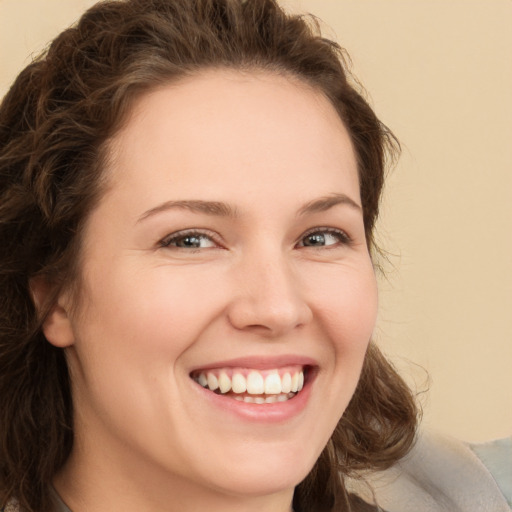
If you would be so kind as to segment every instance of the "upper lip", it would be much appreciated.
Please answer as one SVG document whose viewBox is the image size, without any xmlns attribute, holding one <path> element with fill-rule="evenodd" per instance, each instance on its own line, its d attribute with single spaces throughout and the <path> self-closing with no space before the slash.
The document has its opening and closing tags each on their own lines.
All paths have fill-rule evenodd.
<svg viewBox="0 0 512 512">
<path fill-rule="evenodd" d="M 297 365 L 306 366 L 318 366 L 317 361 L 310 357 L 299 355 L 287 354 L 289 355 L 269 356 L 247 356 L 212 362 L 192 368 L 190 373 L 201 370 L 206 370 L 218 368 L 247 368 L 259 370 L 264 370 L 275 369 L 286 366 L 293 366 Z"/>
</svg>

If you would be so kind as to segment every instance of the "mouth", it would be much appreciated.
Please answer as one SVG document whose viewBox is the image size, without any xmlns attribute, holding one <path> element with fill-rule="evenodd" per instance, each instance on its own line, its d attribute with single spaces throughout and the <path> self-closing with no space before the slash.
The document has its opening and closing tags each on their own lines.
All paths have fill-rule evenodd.
<svg viewBox="0 0 512 512">
<path fill-rule="evenodd" d="M 195 370 L 189 375 L 197 384 L 213 393 L 238 401 L 260 405 L 288 401 L 300 394 L 308 380 L 312 368 L 306 365 L 292 365 L 278 368 L 262 370 L 242 367 L 236 368 L 211 368 L 207 370 Z"/>
</svg>

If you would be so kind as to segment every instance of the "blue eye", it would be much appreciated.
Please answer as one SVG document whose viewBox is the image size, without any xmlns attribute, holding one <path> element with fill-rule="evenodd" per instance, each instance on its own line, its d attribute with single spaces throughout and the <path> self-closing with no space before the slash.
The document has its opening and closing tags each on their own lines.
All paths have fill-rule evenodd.
<svg viewBox="0 0 512 512">
<path fill-rule="evenodd" d="M 174 247 L 182 249 L 200 249 L 216 247 L 217 245 L 210 236 L 203 233 L 189 232 L 174 234 L 160 242 L 162 247 Z"/>
<path fill-rule="evenodd" d="M 317 229 L 317 230 L 307 233 L 300 241 L 298 245 L 301 247 L 326 247 L 338 245 L 347 245 L 351 241 L 348 235 L 342 231 L 331 229 Z"/>
</svg>

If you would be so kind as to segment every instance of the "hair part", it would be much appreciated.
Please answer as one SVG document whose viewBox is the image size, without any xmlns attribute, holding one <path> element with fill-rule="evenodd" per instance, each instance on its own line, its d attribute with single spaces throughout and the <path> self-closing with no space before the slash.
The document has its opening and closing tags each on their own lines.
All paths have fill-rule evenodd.
<svg viewBox="0 0 512 512">
<path fill-rule="evenodd" d="M 51 481 L 68 457 L 73 444 L 73 410 L 69 375 L 63 350 L 49 344 L 42 333 L 42 323 L 62 290 L 79 291 L 80 249 L 84 223 L 108 186 L 104 171 L 108 157 L 109 142 L 122 126 L 136 99 L 149 90 L 211 68 L 266 71 L 296 77 L 327 96 L 349 132 L 357 158 L 366 237 L 370 248 L 387 164 L 398 155 L 399 143 L 370 108 L 349 72 L 345 52 L 335 43 L 321 37 L 315 18 L 286 14 L 274 0 L 112 0 L 99 3 L 84 13 L 77 25 L 62 32 L 46 52 L 22 71 L 0 105 L 0 391 L 0 504 L 15 496 L 28 512 L 45 512 L 51 509 Z M 295 489 L 294 510 L 332 510 L 349 499 L 342 478 L 361 470 L 386 468 L 407 452 L 414 440 L 417 412 L 411 392 L 374 345 L 370 344 L 357 390 L 328 444 L 309 476 Z M 47 302 L 36 309 L 29 285 L 39 278 L 52 289 Z"/>
</svg>

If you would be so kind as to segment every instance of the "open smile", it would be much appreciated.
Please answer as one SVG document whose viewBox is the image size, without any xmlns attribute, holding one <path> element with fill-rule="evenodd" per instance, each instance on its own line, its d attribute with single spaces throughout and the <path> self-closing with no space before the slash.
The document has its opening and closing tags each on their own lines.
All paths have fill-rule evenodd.
<svg viewBox="0 0 512 512">
<path fill-rule="evenodd" d="M 260 404 L 286 402 L 301 392 L 308 377 L 311 367 L 300 365 L 292 365 L 283 367 L 263 370 L 243 367 L 215 368 L 204 370 L 195 370 L 190 377 L 202 387 L 215 393 L 242 402 Z"/>
</svg>

